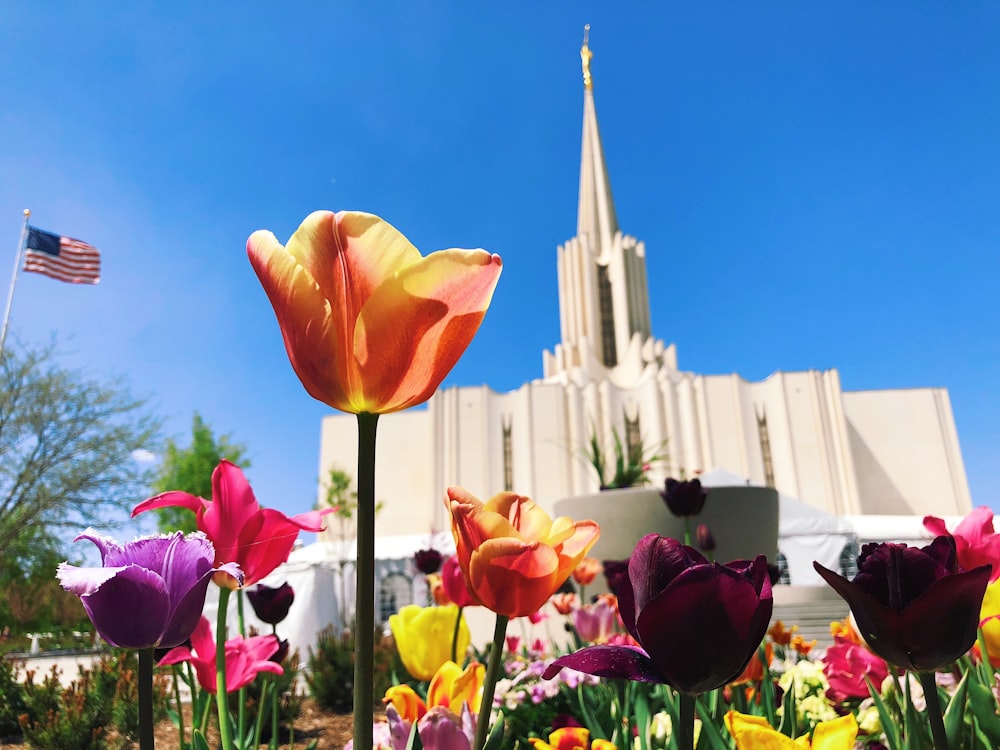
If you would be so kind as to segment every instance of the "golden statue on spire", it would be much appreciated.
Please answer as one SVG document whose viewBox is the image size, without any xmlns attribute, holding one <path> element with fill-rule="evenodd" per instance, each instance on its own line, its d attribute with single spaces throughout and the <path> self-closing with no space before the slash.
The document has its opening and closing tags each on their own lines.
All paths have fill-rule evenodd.
<svg viewBox="0 0 1000 750">
<path fill-rule="evenodd" d="M 584 28 L 584 35 L 583 44 L 581 48 L 580 53 L 582 63 L 583 79 L 585 89 L 590 90 L 592 87 L 592 80 L 590 70 L 590 61 L 593 55 L 588 45 L 590 25 L 586 24 Z"/>
</svg>

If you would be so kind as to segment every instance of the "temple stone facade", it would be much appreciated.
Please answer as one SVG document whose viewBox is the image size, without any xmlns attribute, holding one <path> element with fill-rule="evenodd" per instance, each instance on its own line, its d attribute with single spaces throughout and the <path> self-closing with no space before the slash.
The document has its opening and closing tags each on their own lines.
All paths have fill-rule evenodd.
<svg viewBox="0 0 1000 750">
<path fill-rule="evenodd" d="M 662 447 L 665 458 L 650 467 L 651 481 L 719 468 L 833 515 L 960 516 L 971 510 L 971 500 L 948 393 L 943 387 L 843 392 L 838 370 L 777 372 L 762 381 L 748 382 L 737 374 L 706 375 L 679 369 L 677 347 L 655 338 L 652 331 L 644 243 L 619 229 L 600 135 L 589 68 L 590 52 L 585 43 L 583 128 L 577 234 L 556 250 L 561 341 L 543 355 L 542 376 L 511 392 L 497 393 L 485 385 L 452 387 L 438 391 L 424 408 L 381 418 L 375 492 L 384 505 L 377 522 L 379 536 L 427 536 L 448 529 L 442 499 L 447 486 L 461 484 L 483 499 L 507 488 L 532 497 L 550 512 L 558 499 L 597 492 L 599 480 L 584 455 L 593 435 L 610 451 L 616 434 L 625 446 Z M 353 472 L 356 462 L 356 419 L 351 415 L 330 415 L 322 421 L 320 477 L 336 466 Z"/>
</svg>

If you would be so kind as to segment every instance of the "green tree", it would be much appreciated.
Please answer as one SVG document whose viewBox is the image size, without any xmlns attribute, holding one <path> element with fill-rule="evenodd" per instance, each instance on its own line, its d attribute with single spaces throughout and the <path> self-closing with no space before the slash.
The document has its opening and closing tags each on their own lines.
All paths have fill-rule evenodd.
<svg viewBox="0 0 1000 750">
<path fill-rule="evenodd" d="M 57 361 L 54 343 L 35 350 L 8 345 L 0 359 L 0 560 L 15 560 L 25 550 L 56 539 L 60 545 L 68 529 L 77 532 L 88 526 L 108 529 L 127 519 L 131 506 L 146 496 L 152 472 L 146 464 L 135 459 L 136 451 L 150 451 L 159 441 L 161 422 L 149 412 L 144 399 L 134 397 L 121 379 L 98 379 L 83 371 L 66 368 Z"/>
<path fill-rule="evenodd" d="M 207 499 L 211 499 L 212 491 L 211 477 L 214 470 L 222 459 L 226 459 L 243 469 L 250 467 L 250 461 L 245 457 L 246 449 L 244 445 L 232 442 L 229 435 L 216 436 L 210 427 L 196 411 L 192 421 L 192 438 L 188 447 L 182 449 L 172 438 L 167 441 L 162 461 L 153 487 L 157 493 L 177 490 Z M 196 530 L 195 516 L 189 509 L 177 507 L 169 507 L 158 510 L 158 526 L 161 531 L 168 532 L 178 530 L 189 532 Z"/>
</svg>

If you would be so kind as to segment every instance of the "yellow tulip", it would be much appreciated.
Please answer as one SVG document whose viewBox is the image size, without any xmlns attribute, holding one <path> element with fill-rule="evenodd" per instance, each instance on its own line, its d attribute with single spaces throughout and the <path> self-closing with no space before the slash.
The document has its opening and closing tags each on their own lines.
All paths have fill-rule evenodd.
<svg viewBox="0 0 1000 750">
<path fill-rule="evenodd" d="M 388 619 L 401 660 L 410 674 L 420 680 L 431 680 L 439 668 L 450 660 L 452 639 L 459 610 L 455 605 L 428 607 L 421 607 L 417 605 L 407 605 Z M 457 654 L 464 654 L 470 644 L 471 638 L 468 626 L 463 617 L 458 631 Z"/>
<path fill-rule="evenodd" d="M 849 714 L 830 721 L 821 722 L 815 727 L 811 742 L 808 735 L 804 735 L 794 740 L 772 728 L 765 717 L 748 715 L 731 710 L 725 716 L 726 726 L 736 742 L 737 750 L 853 750 L 854 744 L 858 731 L 858 725 L 853 715 Z"/>
<path fill-rule="evenodd" d="M 1000 578 L 988 584 L 981 607 L 980 623 L 990 662 L 995 665 L 1000 665 Z M 978 653 L 978 644 L 974 647 Z"/>
</svg>

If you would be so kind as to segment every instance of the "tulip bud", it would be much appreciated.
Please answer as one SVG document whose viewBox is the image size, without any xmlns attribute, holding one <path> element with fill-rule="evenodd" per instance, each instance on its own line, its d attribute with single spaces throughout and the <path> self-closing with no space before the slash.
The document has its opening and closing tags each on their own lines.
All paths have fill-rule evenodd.
<svg viewBox="0 0 1000 750">
<path fill-rule="evenodd" d="M 687 481 L 679 481 L 669 477 L 665 483 L 665 489 L 660 493 L 670 512 L 679 517 L 695 516 L 699 514 L 703 508 L 708 492 L 703 489 L 699 479 Z"/>
<path fill-rule="evenodd" d="M 699 524 L 696 532 L 697 542 L 700 548 L 706 552 L 711 552 L 715 550 L 717 545 L 713 534 L 706 524 Z"/>
<path fill-rule="evenodd" d="M 443 557 L 441 553 L 435 549 L 430 548 L 417 551 L 414 556 L 414 562 L 418 570 L 425 575 L 436 573 L 440 570 L 443 561 Z"/>
<path fill-rule="evenodd" d="M 256 615 L 261 621 L 271 625 L 276 625 L 285 619 L 294 600 L 294 589 L 286 582 L 277 587 L 271 587 L 260 583 L 253 589 L 247 591 L 247 596 Z"/>
</svg>

